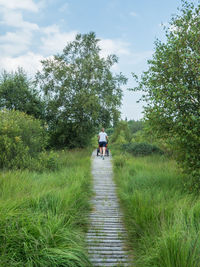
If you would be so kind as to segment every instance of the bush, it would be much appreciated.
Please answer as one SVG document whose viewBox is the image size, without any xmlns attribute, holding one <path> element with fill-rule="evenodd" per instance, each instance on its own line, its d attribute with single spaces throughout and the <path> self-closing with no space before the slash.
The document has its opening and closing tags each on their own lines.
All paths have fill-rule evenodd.
<svg viewBox="0 0 200 267">
<path fill-rule="evenodd" d="M 133 134 L 139 131 L 142 131 L 144 127 L 144 122 L 140 120 L 138 121 L 133 120 L 129 120 L 128 123 L 128 124 L 131 134 Z"/>
<path fill-rule="evenodd" d="M 29 162 L 28 163 L 28 169 L 31 171 L 43 172 L 44 171 L 53 171 L 58 170 L 61 166 L 62 165 L 59 161 L 59 159 L 57 153 L 53 152 L 54 151 L 46 152 L 48 151 L 44 151 L 40 153 L 39 152 L 36 158 L 30 158 Z"/>
<path fill-rule="evenodd" d="M 159 148 L 157 146 L 146 143 L 127 143 L 129 144 L 124 144 L 121 146 L 123 151 L 129 152 L 135 156 L 144 156 L 154 154 L 163 154 L 164 152 Z"/>
<path fill-rule="evenodd" d="M 1 150 L 0 159 L 0 168 L 26 168 L 30 162 L 32 158 L 36 158 L 39 152 L 43 151 L 47 143 L 47 136 L 45 131 L 40 121 L 22 112 L 13 110 L 11 111 L 3 109 L 5 110 L 0 111 L 0 122 L 1 120 L 0 129 L 0 152 Z"/>
</svg>

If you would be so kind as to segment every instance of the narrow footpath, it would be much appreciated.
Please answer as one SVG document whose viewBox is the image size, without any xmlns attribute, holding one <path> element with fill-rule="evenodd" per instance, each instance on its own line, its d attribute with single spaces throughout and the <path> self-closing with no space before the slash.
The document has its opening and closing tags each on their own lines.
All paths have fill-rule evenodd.
<svg viewBox="0 0 200 267">
<path fill-rule="evenodd" d="M 90 259 L 94 266 L 100 266 L 104 267 L 111 266 L 131 266 L 130 261 L 125 244 L 126 233 L 122 221 L 122 216 L 119 205 L 116 193 L 116 187 L 113 181 L 113 173 L 112 169 L 111 156 L 105 157 L 104 161 L 101 157 L 96 157 L 96 151 L 94 151 L 92 155 L 92 171 L 94 182 L 94 192 L 95 194 L 91 201 L 92 201 L 93 209 L 90 215 L 90 226 L 87 235 L 88 252 L 89 252 Z"/>
</svg>

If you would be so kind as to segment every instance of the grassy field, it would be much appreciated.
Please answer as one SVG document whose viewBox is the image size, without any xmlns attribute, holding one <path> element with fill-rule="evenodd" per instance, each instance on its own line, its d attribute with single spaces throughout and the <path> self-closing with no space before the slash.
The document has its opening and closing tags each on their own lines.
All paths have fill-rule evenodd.
<svg viewBox="0 0 200 267">
<path fill-rule="evenodd" d="M 125 215 L 125 221 L 129 236 L 130 245 L 135 256 L 135 266 L 150 267 L 200 267 L 200 239 L 199 235 L 200 227 L 200 198 L 185 193 L 183 189 L 183 178 L 174 161 L 168 159 L 163 156 L 134 157 L 127 154 L 121 155 L 113 150 L 115 179 L 118 186 L 118 192 Z"/>
<path fill-rule="evenodd" d="M 45 172 L 41 173 L 25 171 L 0 172 L 0 266 L 4 267 L 13 266 L 24 266 L 28 267 L 39 266 L 53 267 L 58 266 L 76 266 L 86 267 L 90 266 L 85 249 L 84 236 L 87 225 L 87 215 L 90 208 L 88 201 L 91 195 L 90 152 L 82 150 L 70 152 L 64 151 L 58 153 L 59 161 L 63 167 L 54 172 Z"/>
</svg>

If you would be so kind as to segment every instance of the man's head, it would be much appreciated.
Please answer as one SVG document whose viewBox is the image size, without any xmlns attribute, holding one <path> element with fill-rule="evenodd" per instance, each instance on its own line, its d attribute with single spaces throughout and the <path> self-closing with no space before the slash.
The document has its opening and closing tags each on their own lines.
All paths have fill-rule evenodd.
<svg viewBox="0 0 200 267">
<path fill-rule="evenodd" d="M 104 128 L 102 128 L 101 131 L 104 132 Z"/>
</svg>

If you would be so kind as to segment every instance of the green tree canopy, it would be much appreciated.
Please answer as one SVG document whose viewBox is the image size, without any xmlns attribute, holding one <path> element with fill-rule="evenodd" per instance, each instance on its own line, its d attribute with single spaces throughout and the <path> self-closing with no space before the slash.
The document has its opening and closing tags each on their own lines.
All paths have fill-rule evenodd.
<svg viewBox="0 0 200 267">
<path fill-rule="evenodd" d="M 40 119 L 44 118 L 44 105 L 41 100 L 39 96 L 38 92 L 34 87 L 32 82 L 28 78 L 26 74 L 20 67 L 17 71 L 11 73 L 4 71 L 0 76 L 0 110 L 5 108 L 11 110 L 15 109 L 24 112 L 29 115 L 33 115 L 35 117 Z"/>
<path fill-rule="evenodd" d="M 53 58 L 42 61 L 43 66 L 43 70 L 37 74 L 36 79 L 44 93 L 47 113 L 47 119 L 52 139 L 52 144 L 71 146 L 84 146 L 88 143 L 99 125 L 106 127 L 117 121 L 120 115 L 119 108 L 121 104 L 122 94 L 121 85 L 126 83 L 126 79 L 122 74 L 114 75 L 110 69 L 118 60 L 115 55 L 111 55 L 106 58 L 100 57 L 100 48 L 98 44 L 99 41 L 93 32 L 88 34 L 78 34 L 73 42 L 70 42 L 64 49 L 62 54 L 55 55 Z"/>
<path fill-rule="evenodd" d="M 128 124 L 131 134 L 133 134 L 137 132 L 142 130 L 144 127 L 144 122 L 141 120 L 136 121 L 134 120 L 130 120 L 129 119 Z"/>
<path fill-rule="evenodd" d="M 173 16 L 166 30 L 166 41 L 162 42 L 158 40 L 155 43 L 155 51 L 153 55 L 153 59 L 148 61 L 149 68 L 143 74 L 138 82 L 138 87 L 134 90 L 142 90 L 144 93 L 143 99 L 148 103 L 145 109 L 145 117 L 148 122 L 149 128 L 154 134 L 169 141 L 174 147 L 178 157 L 187 171 L 199 178 L 200 156 L 199 150 L 200 146 L 200 80 L 200 47 L 199 43 L 200 37 L 200 5 L 195 5 L 184 0 L 178 14 Z"/>
<path fill-rule="evenodd" d="M 130 143 L 131 141 L 132 136 L 129 128 L 128 125 L 127 121 L 122 120 L 120 121 L 119 121 L 114 129 L 114 131 L 112 135 L 111 141 L 112 143 L 121 144 L 126 143 Z"/>
</svg>

